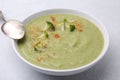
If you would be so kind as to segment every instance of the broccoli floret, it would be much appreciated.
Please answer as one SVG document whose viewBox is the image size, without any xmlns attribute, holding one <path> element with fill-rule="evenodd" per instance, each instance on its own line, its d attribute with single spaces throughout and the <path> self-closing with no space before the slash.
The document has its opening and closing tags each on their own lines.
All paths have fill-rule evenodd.
<svg viewBox="0 0 120 80">
<path fill-rule="evenodd" d="M 69 28 L 71 32 L 75 30 L 75 25 L 69 25 Z"/>
<path fill-rule="evenodd" d="M 50 31 L 55 31 L 55 27 L 52 22 L 46 21 L 46 22 L 49 27 Z"/>
</svg>

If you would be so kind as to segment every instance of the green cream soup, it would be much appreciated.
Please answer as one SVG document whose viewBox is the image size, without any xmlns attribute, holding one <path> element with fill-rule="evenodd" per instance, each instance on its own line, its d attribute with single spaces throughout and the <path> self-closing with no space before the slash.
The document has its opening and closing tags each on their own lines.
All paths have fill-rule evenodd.
<svg viewBox="0 0 120 80">
<path fill-rule="evenodd" d="M 26 60 L 35 65 L 46 68 L 59 70 L 70 69 L 80 67 L 85 65 L 91 62 L 97 58 L 100 54 L 103 48 L 104 42 L 104 40 L 102 34 L 98 28 L 94 24 L 87 20 L 81 17 L 73 15 L 67 14 L 50 14 L 52 15 L 41 16 L 36 19 L 35 19 L 29 23 L 25 26 L 26 33 L 24 38 L 20 40 L 17 41 L 18 49 L 20 53 L 20 55 L 26 59 Z"/>
</svg>

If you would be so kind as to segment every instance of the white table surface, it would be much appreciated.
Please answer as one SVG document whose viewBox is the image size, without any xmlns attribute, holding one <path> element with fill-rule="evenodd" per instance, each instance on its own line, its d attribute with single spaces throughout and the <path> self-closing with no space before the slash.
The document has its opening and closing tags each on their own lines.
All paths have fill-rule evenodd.
<svg viewBox="0 0 120 80">
<path fill-rule="evenodd" d="M 51 76 L 42 74 L 32 69 L 22 61 L 20 60 L 14 51 L 12 47 L 11 39 L 10 39 L 7 37 L 0 31 L 0 80 L 62 80 L 60 79 L 65 80 L 120 80 L 120 36 L 120 0 L 0 0 L 0 10 L 2 10 L 7 20 L 8 19 L 17 19 L 21 21 L 23 20 L 30 15 L 42 10 L 56 8 L 63 8 L 79 10 L 84 11 L 94 16 L 104 23 L 103 24 L 106 26 L 110 36 L 110 45 L 108 50 L 106 54 L 102 60 L 96 65 L 90 69 L 82 73 L 70 76 L 63 77 Z"/>
</svg>

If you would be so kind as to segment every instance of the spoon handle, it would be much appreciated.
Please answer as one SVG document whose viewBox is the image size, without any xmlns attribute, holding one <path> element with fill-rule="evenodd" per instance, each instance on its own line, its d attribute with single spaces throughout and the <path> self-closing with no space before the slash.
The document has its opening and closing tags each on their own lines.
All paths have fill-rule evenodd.
<svg viewBox="0 0 120 80">
<path fill-rule="evenodd" d="M 1 10 L 0 11 L 0 19 L 3 19 L 1 20 L 6 21 L 4 18 L 4 17 Z"/>
<path fill-rule="evenodd" d="M 2 26 L 6 21 L 4 18 L 4 17 L 1 10 L 0 11 L 0 29 Z"/>
</svg>

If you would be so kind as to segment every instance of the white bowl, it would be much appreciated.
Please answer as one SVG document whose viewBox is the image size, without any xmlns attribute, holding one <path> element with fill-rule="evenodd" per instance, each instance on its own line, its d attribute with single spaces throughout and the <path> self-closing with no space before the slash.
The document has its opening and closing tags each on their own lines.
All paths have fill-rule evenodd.
<svg viewBox="0 0 120 80">
<path fill-rule="evenodd" d="M 52 10 L 47 10 L 39 12 L 29 17 L 23 21 L 23 24 L 27 24 L 28 23 L 34 19 L 39 17 L 40 16 L 51 14 L 58 14 L 56 13 L 62 14 L 64 13 L 77 15 L 87 19 L 93 23 L 99 28 L 103 35 L 104 39 L 104 45 L 103 49 L 101 53 L 95 60 L 88 64 L 81 67 L 76 68 L 72 69 L 62 70 L 57 70 L 49 69 L 37 66 L 29 62 L 21 56 L 19 52 L 18 51 L 16 41 L 17 40 L 13 40 L 13 47 L 15 51 L 19 57 L 20 58 L 31 67 L 36 70 L 42 73 L 48 74 L 50 75 L 61 76 L 70 75 L 82 72 L 88 69 L 97 63 L 105 54 L 108 48 L 109 42 L 109 37 L 108 33 L 105 28 L 104 25 L 92 16 L 80 11 L 65 9 L 50 9 Z"/>
</svg>

